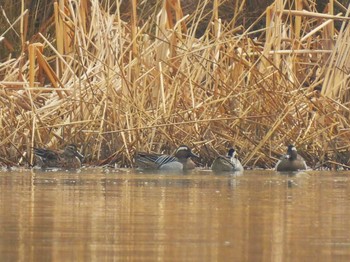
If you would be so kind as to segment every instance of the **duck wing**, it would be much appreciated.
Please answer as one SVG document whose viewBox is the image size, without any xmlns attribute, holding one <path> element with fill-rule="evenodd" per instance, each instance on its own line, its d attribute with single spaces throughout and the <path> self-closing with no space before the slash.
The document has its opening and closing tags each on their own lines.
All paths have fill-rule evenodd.
<svg viewBox="0 0 350 262">
<path fill-rule="evenodd" d="M 163 165 L 174 161 L 177 161 L 177 158 L 173 156 L 157 154 L 153 154 L 140 152 L 136 154 L 135 159 L 136 163 L 140 165 L 143 168 L 150 168 L 157 169 Z"/>
<path fill-rule="evenodd" d="M 48 149 L 38 148 L 33 148 L 34 150 L 34 154 L 39 157 L 43 159 L 44 160 L 57 160 L 59 159 L 59 155 L 58 153 Z"/>
</svg>

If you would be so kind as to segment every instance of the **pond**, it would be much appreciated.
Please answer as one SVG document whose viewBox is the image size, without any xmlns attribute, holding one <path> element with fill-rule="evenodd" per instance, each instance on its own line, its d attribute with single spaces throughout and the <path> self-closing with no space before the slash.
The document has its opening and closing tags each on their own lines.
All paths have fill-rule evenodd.
<svg viewBox="0 0 350 262">
<path fill-rule="evenodd" d="M 242 174 L 215 174 L 209 171 L 195 171 L 185 174 L 148 174 L 127 170 L 82 169 L 78 172 L 27 170 L 0 171 L 0 261 L 159 261 L 350 261 L 350 172 L 337 172 L 315 171 L 287 174 L 283 174 L 272 171 L 246 171 Z"/>
</svg>

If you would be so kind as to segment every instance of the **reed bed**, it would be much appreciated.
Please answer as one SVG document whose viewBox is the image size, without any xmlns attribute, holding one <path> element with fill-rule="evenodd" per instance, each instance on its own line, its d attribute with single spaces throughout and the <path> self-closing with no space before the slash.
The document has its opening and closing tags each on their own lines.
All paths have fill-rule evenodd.
<svg viewBox="0 0 350 262">
<path fill-rule="evenodd" d="M 23 41 L 23 51 L 19 57 L 10 57 L 0 64 L 0 161 L 5 165 L 33 165 L 32 146 L 60 148 L 69 143 L 75 143 L 86 157 L 86 165 L 112 165 L 132 167 L 134 151 L 141 151 L 172 153 L 179 144 L 187 144 L 200 154 L 199 165 L 207 167 L 218 154 L 225 154 L 228 147 L 235 146 L 245 167 L 271 168 L 290 142 L 294 144 L 310 166 L 316 168 L 331 164 L 347 167 L 350 142 L 349 101 L 349 44 L 350 39 L 349 18 L 350 6 L 345 7 L 336 1 L 329 1 L 327 13 L 317 13 L 314 1 L 295 1 L 296 5 L 288 6 L 289 1 L 276 0 L 257 21 L 247 28 L 234 24 L 245 2 L 236 6 L 232 23 L 222 22 L 218 12 L 220 1 L 205 1 L 213 4 L 210 22 L 202 36 L 196 38 L 196 28 L 206 14 L 201 4 L 191 15 L 183 15 L 180 1 L 159 1 L 153 17 L 140 25 L 137 15 L 137 0 L 131 1 L 131 23 L 123 22 L 118 8 L 109 9 L 95 0 L 60 1 L 54 2 L 54 13 L 50 20 L 54 29 L 38 33 L 35 42 L 25 42 L 22 33 L 25 27 L 26 9 L 14 23 L 21 23 L 18 41 Z M 257 30 L 252 28 L 264 18 L 267 26 Z M 344 13 L 333 14 L 333 5 L 340 7 Z M 0 45 L 6 38 L 6 32 L 0 32 Z M 335 28 L 333 21 L 341 21 L 341 28 Z"/>
</svg>

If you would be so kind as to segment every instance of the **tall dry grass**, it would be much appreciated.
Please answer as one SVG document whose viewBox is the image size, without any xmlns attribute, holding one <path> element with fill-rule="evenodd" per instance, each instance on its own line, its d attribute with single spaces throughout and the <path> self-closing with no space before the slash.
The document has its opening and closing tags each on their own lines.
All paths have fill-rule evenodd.
<svg viewBox="0 0 350 262">
<path fill-rule="evenodd" d="M 229 146 L 235 146 L 245 166 L 260 167 L 272 167 L 289 142 L 295 144 L 310 166 L 316 167 L 325 162 L 347 165 L 346 153 L 350 145 L 349 126 L 349 37 L 349 7 L 341 6 L 337 1 L 333 2 L 345 11 L 341 14 L 333 14 L 331 0 L 326 13 L 317 13 L 312 0 L 307 7 L 304 1 L 298 1 L 292 6 L 287 6 L 288 1 L 276 0 L 256 22 L 266 19 L 266 27 L 253 32 L 254 24 L 247 28 L 230 23 L 223 23 L 218 14 L 219 0 L 213 1 L 213 10 L 208 28 L 201 37 L 196 37 L 196 29 L 204 16 L 203 5 L 199 5 L 193 14 L 184 16 L 179 0 L 160 1 L 157 15 L 139 27 L 135 0 L 131 1 L 131 24 L 123 22 L 118 8 L 107 10 L 96 0 L 64 1 L 55 2 L 53 20 L 56 35 L 38 33 L 38 41 L 27 46 L 20 57 L 9 57 L 6 62 L 0 64 L 0 162 L 8 165 L 33 164 L 32 146 L 56 147 L 75 142 L 86 156 L 88 164 L 117 164 L 121 166 L 133 166 L 133 153 L 138 150 L 171 153 L 179 144 L 187 144 L 201 155 L 200 164 L 207 165 L 218 153 L 224 153 Z M 241 12 L 242 6 L 236 4 L 234 21 Z M 334 26 L 334 20 L 343 22 L 339 31 Z M 16 23 L 21 23 L 27 10 L 23 10 Z M 6 37 L 6 33 L 1 33 L 0 39 Z M 18 33 L 20 40 L 22 29 Z"/>
</svg>

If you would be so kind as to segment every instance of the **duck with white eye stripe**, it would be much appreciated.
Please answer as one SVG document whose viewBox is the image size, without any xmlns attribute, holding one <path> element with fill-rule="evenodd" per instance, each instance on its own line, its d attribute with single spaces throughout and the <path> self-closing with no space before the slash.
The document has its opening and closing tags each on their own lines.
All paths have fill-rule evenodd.
<svg viewBox="0 0 350 262">
<path fill-rule="evenodd" d="M 287 171 L 295 171 L 306 170 L 307 166 L 305 160 L 299 155 L 295 146 L 293 145 L 289 145 L 287 149 L 287 154 L 282 156 L 280 160 L 276 163 L 275 170 L 280 172 Z"/>
<path fill-rule="evenodd" d="M 135 156 L 135 162 L 137 166 L 141 169 L 146 170 L 154 170 L 173 171 L 190 170 L 196 167 L 195 163 L 192 161 L 191 157 L 199 157 L 193 153 L 189 147 L 185 145 L 182 145 L 178 147 L 173 156 L 161 154 L 157 154 L 141 152 L 137 152 Z"/>
</svg>

